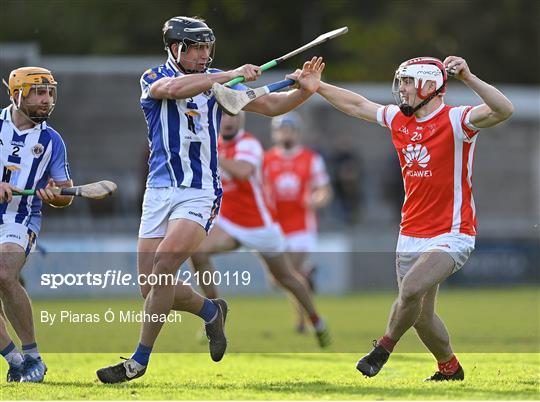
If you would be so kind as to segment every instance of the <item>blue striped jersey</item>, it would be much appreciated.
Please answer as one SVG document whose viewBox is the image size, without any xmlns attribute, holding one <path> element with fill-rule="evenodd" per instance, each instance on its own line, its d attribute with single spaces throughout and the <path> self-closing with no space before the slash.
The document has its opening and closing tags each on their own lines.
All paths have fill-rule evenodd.
<svg viewBox="0 0 540 402">
<path fill-rule="evenodd" d="M 0 112 L 0 152 L 2 181 L 7 182 L 21 189 L 36 189 L 46 187 L 49 177 L 58 182 L 70 180 L 70 174 L 65 145 L 60 135 L 51 127 L 44 122 L 26 130 L 19 131 L 11 121 L 12 106 L 8 106 Z M 14 196 L 10 203 L 0 203 L 0 223 L 20 223 L 25 225 L 38 235 L 41 224 L 41 213 L 42 201 L 36 196 Z"/>
<path fill-rule="evenodd" d="M 219 128 L 221 117 L 221 111 L 211 90 L 205 92 L 188 99 L 153 99 L 150 95 L 150 88 L 153 83 L 164 77 L 178 77 L 183 75 L 174 61 L 169 58 L 166 63 L 146 71 L 142 76 L 140 81 L 142 94 L 140 100 L 148 128 L 148 138 L 150 150 L 148 175 L 146 187 L 188 187 L 202 189 L 213 189 L 216 195 L 220 195 L 222 191 L 218 167 L 218 153 L 217 144 Z M 208 69 L 207 74 L 216 73 L 221 71 L 216 69 Z"/>
</svg>

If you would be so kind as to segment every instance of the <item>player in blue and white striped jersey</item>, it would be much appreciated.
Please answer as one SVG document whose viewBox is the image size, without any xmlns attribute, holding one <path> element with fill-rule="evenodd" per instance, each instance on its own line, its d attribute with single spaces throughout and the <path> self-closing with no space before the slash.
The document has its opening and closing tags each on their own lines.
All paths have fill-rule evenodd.
<svg viewBox="0 0 540 402">
<path fill-rule="evenodd" d="M 168 57 L 166 63 L 146 71 L 141 78 L 141 104 L 148 127 L 148 138 L 150 147 L 149 172 L 143 204 L 138 246 L 138 269 L 140 274 L 174 275 L 182 263 L 195 251 L 210 229 L 219 210 L 222 192 L 218 168 L 218 156 L 217 143 L 221 113 L 211 88 L 213 83 L 224 83 L 239 76 L 244 76 L 246 81 L 253 81 L 261 75 L 260 67 L 248 64 L 231 71 L 210 70 L 215 40 L 213 32 L 203 20 L 197 18 L 175 17 L 167 21 L 163 28 L 163 38 Z M 223 357 L 227 344 L 224 332 L 227 304 L 221 299 L 209 300 L 196 293 L 191 287 L 170 282 L 140 287 L 145 300 L 145 314 L 167 315 L 171 309 L 192 312 L 204 320 L 212 359 L 217 362 Z M 305 101 L 317 90 L 324 65 L 321 59 L 314 58 L 290 76 L 298 82 L 298 88 L 287 92 L 269 94 L 250 103 L 244 110 L 271 116 L 279 115 L 293 109 Z M 98 378 L 104 383 L 115 383 L 135 379 L 145 373 L 153 345 L 164 322 L 143 322 L 139 345 L 131 358 L 124 362 L 98 370 Z"/>
<path fill-rule="evenodd" d="M 56 207 L 65 207 L 71 203 L 72 197 L 66 196 L 55 196 L 51 190 L 52 187 L 69 187 L 73 185 L 69 171 L 65 144 L 59 134 L 45 123 L 55 106 L 56 94 L 56 82 L 49 70 L 37 67 L 22 67 L 11 72 L 8 85 L 12 104 L 0 111 L 0 165 L 2 177 L 0 184 L 0 252 L 2 256 L 0 264 L 0 297 L 5 315 L 0 311 L 0 353 L 8 362 L 9 368 L 7 380 L 17 382 L 42 382 L 46 369 L 37 349 L 30 301 L 26 292 L 19 282 L 19 274 L 40 230 L 42 201 Z M 6 316 L 12 325 L 22 344 L 22 355 L 8 335 L 5 323 Z M 24 189 L 36 190 L 36 196 L 14 196 L 12 191 L 20 191 Z"/>
</svg>

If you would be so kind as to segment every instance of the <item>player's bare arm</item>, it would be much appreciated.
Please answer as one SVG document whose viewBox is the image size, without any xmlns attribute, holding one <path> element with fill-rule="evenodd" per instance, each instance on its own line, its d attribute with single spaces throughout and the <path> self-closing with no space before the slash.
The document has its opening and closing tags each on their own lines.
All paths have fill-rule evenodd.
<svg viewBox="0 0 540 402">
<path fill-rule="evenodd" d="M 371 101 L 364 97 L 356 93 L 321 81 L 318 91 L 318 94 L 325 98 L 329 103 L 337 109 L 351 116 L 373 122 L 377 122 L 377 111 L 381 106 L 381 105 Z"/>
<path fill-rule="evenodd" d="M 317 91 L 320 83 L 320 78 L 325 65 L 321 57 L 313 57 L 312 59 L 304 63 L 302 70 L 298 70 L 286 77 L 296 80 L 298 88 L 290 91 L 278 93 L 272 93 L 257 99 L 246 106 L 244 110 L 261 114 L 268 116 L 275 116 L 283 114 L 297 107 L 304 102 Z"/>
<path fill-rule="evenodd" d="M 224 170 L 228 174 L 234 178 L 242 180 L 247 180 L 250 176 L 254 174 L 255 170 L 255 166 L 251 163 L 243 160 L 236 160 L 223 157 L 219 155 L 219 162 L 220 168 Z"/>
<path fill-rule="evenodd" d="M 219 73 L 209 74 L 205 73 L 189 74 L 178 77 L 168 77 L 160 79 L 153 84 L 150 89 L 150 95 L 155 99 L 184 99 L 192 97 L 202 93 L 210 89 L 215 82 L 222 84 L 239 76 L 244 76 L 246 81 L 254 81 L 261 75 L 261 71 L 259 67 L 251 64 L 247 64 L 232 70 Z"/>
<path fill-rule="evenodd" d="M 485 82 L 473 74 L 466 62 L 463 58 L 455 56 L 449 56 L 444 61 L 444 65 L 453 77 L 460 80 L 482 98 L 484 104 L 477 106 L 471 111 L 470 118 L 470 122 L 475 126 L 479 128 L 486 128 L 494 126 L 506 120 L 513 114 L 514 108 L 510 100 L 495 87 Z"/>
<path fill-rule="evenodd" d="M 43 201 L 47 203 L 51 206 L 55 208 L 63 208 L 69 206 L 73 200 L 73 196 L 67 196 L 57 195 L 53 193 L 52 188 L 65 188 L 73 186 L 73 180 L 59 181 L 55 181 L 52 179 L 50 179 L 46 187 L 42 189 L 38 189 L 35 194 Z"/>
</svg>

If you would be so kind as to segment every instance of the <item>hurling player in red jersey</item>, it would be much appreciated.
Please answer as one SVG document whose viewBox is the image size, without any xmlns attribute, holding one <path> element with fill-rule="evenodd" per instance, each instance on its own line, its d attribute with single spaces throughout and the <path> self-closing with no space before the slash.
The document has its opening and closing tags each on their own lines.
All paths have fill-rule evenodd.
<svg viewBox="0 0 540 402">
<path fill-rule="evenodd" d="M 513 105 L 499 90 L 474 75 L 463 58 L 449 55 L 444 61 L 429 57 L 419 57 L 404 62 L 397 69 L 394 80 L 393 92 L 397 105 L 383 106 L 370 101 L 363 96 L 323 82 L 317 92 L 336 108 L 349 115 L 379 124 L 389 129 L 401 164 L 405 193 L 396 257 L 399 294 L 391 310 L 385 334 L 376 342 L 372 351 L 357 363 L 357 369 L 367 377 L 375 376 L 387 361 L 395 345 L 408 329 L 414 327 L 419 337 L 438 361 L 438 371 L 428 381 L 463 380 L 464 372 L 452 350 L 447 329 L 435 311 L 435 302 L 439 284 L 463 266 L 474 248 L 476 231 L 475 207 L 472 192 L 472 163 L 477 134 L 480 129 L 492 127 L 508 119 L 513 114 Z M 465 84 L 483 100 L 478 106 L 450 106 L 443 103 L 448 73 Z"/>
<path fill-rule="evenodd" d="M 332 189 L 323 158 L 317 153 L 301 144 L 302 119 L 297 112 L 293 111 L 273 118 L 271 123 L 272 137 L 275 145 L 265 153 L 264 162 L 264 179 L 272 197 L 277 219 L 285 235 L 288 253 L 296 271 L 300 273 L 307 278 L 312 288 L 314 287 L 313 279 L 315 267 L 308 260 L 309 253 L 315 251 L 317 244 L 317 220 L 316 211 L 330 203 L 332 196 Z M 304 314 L 302 309 L 298 308 L 297 332 L 304 332 L 305 326 Z"/>
<path fill-rule="evenodd" d="M 286 247 L 285 239 L 279 224 L 275 221 L 263 188 L 262 175 L 262 168 L 264 153 L 262 146 L 256 137 L 244 130 L 244 115 L 242 111 L 237 117 L 223 114 L 220 129 L 219 146 L 219 162 L 222 175 L 223 197 L 220 213 L 215 226 L 191 258 L 194 269 L 202 275 L 206 271 L 213 271 L 211 259 L 211 254 L 234 250 L 242 246 L 255 250 L 259 253 L 269 272 L 278 284 L 290 293 L 293 299 L 302 306 L 304 312 L 310 319 L 320 346 L 325 348 L 331 342 L 325 321 L 318 315 L 307 281 L 295 271 L 285 251 Z M 208 298 L 217 298 L 217 290 L 215 284 L 202 282 L 201 287 Z"/>
</svg>

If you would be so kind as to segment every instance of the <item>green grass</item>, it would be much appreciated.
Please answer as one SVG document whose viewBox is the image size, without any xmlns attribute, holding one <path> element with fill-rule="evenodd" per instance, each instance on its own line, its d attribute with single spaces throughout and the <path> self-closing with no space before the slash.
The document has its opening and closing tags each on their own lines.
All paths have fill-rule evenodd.
<svg viewBox="0 0 540 402">
<path fill-rule="evenodd" d="M 350 354 L 230 354 L 219 364 L 212 363 L 207 354 L 154 354 L 148 374 L 133 383 L 106 386 L 98 383 L 94 373 L 95 369 L 118 361 L 117 355 L 107 354 L 52 354 L 44 356 L 51 370 L 43 384 L 4 384 L 0 389 L 3 399 L 84 399 L 119 400 L 136 399 L 225 400 L 256 399 L 260 400 L 361 399 L 375 400 L 384 399 L 470 399 L 474 400 L 497 399 L 536 399 L 540 397 L 539 387 L 538 354 L 463 354 L 459 356 L 466 369 L 467 380 L 461 383 L 447 383 L 427 384 L 422 382 L 423 378 L 434 373 L 434 363 L 427 354 L 395 354 L 378 377 L 367 379 L 362 377 L 353 369 L 358 355 Z"/>
<path fill-rule="evenodd" d="M 540 399 L 540 301 L 538 289 L 530 287 L 492 290 L 442 290 L 437 309 L 451 331 L 453 345 L 466 371 L 466 381 L 458 383 L 426 384 L 421 381 L 435 371 L 435 361 L 426 353 L 412 331 L 401 340 L 393 356 L 381 374 L 371 379 L 362 378 L 354 368 L 356 360 L 371 348 L 370 341 L 384 332 L 388 310 L 395 296 L 393 292 L 365 293 L 340 297 L 318 297 L 320 308 L 330 324 L 335 342 L 329 352 L 321 353 L 311 335 L 297 335 L 292 330 L 293 315 L 287 300 L 282 297 L 230 297 L 231 314 L 228 322 L 229 352 L 219 364 L 212 363 L 204 346 L 195 340 L 195 333 L 201 326 L 199 319 L 184 315 L 181 323 L 166 324 L 155 348 L 147 374 L 135 382 L 113 386 L 100 385 L 95 378 L 95 369 L 120 361 L 118 355 L 129 355 L 136 343 L 140 325 L 115 322 L 94 324 L 72 323 L 39 324 L 40 311 L 58 312 L 63 309 L 78 312 L 103 314 L 107 310 L 140 310 L 141 300 L 42 300 L 34 302 L 38 341 L 49 369 L 45 384 L 0 384 L 0 399 L 110 399 L 115 400 L 138 399 L 305 399 L 465 399 L 474 400 L 497 399 Z M 0 364 L 0 373 L 5 373 L 6 365 L 3 359 Z"/>
</svg>

